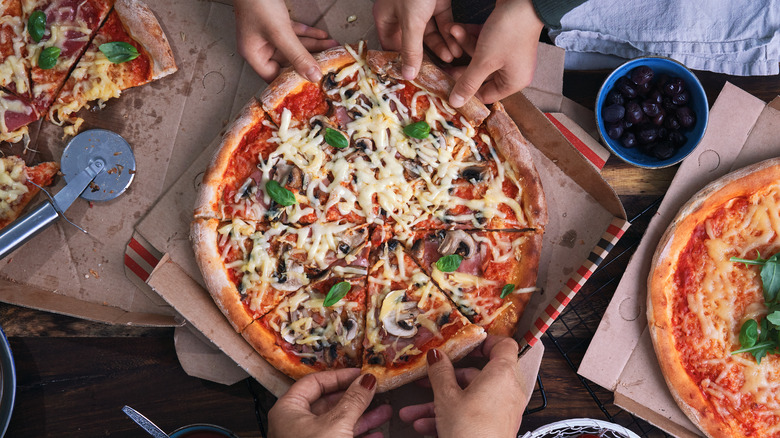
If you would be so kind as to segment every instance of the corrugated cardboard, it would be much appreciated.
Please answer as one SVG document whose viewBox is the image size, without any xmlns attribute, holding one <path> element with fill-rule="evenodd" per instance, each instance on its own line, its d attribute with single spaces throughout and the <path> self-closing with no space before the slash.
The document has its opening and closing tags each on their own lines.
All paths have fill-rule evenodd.
<svg viewBox="0 0 780 438">
<path fill-rule="evenodd" d="M 583 376 L 608 389 L 615 391 L 615 403 L 677 436 L 699 436 L 700 432 L 676 406 L 663 380 L 647 329 L 646 308 L 646 284 L 652 256 L 663 233 L 683 204 L 708 183 L 736 169 L 780 154 L 780 139 L 776 136 L 780 126 L 780 97 L 769 105 L 734 86 L 727 83 L 711 108 L 708 130 L 699 147 L 681 165 L 622 278 L 578 371 Z"/>
</svg>

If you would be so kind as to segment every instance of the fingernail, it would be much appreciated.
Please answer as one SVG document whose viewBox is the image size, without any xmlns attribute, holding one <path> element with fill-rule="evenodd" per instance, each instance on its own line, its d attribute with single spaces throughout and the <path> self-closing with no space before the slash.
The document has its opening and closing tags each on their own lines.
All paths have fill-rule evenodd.
<svg viewBox="0 0 780 438">
<path fill-rule="evenodd" d="M 407 65 L 403 67 L 402 71 L 402 75 L 405 80 L 413 80 L 416 76 L 416 69 L 411 66 Z"/>
<path fill-rule="evenodd" d="M 311 82 L 318 82 L 322 77 L 321 71 L 320 70 L 318 66 L 314 66 L 310 67 L 306 74 L 306 78 Z"/>
<path fill-rule="evenodd" d="M 432 349 L 427 352 L 426 358 L 427 356 L 427 361 L 429 365 L 433 365 L 441 360 L 441 353 L 436 349 Z"/>
<path fill-rule="evenodd" d="M 360 385 L 364 388 L 370 391 L 371 389 L 372 391 L 376 384 L 376 377 L 372 374 L 368 373 L 370 374 L 366 374 L 361 378 Z"/>
<path fill-rule="evenodd" d="M 465 99 L 460 95 L 454 93 L 450 95 L 449 101 L 450 105 L 456 108 L 460 107 L 465 103 Z"/>
</svg>

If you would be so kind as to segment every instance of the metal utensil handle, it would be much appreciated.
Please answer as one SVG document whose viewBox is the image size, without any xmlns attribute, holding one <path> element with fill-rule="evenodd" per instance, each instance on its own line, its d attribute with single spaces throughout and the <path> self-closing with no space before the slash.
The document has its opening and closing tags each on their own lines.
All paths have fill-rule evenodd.
<svg viewBox="0 0 780 438">
<path fill-rule="evenodd" d="M 2 259 L 36 235 L 52 224 L 58 219 L 59 215 L 51 202 L 47 201 L 38 205 L 32 210 L 3 229 L 0 233 L 0 259 Z"/>
<path fill-rule="evenodd" d="M 156 438 L 170 438 L 170 436 L 143 415 L 131 407 L 126 405 L 122 409 L 123 412 L 146 431 L 151 435 Z"/>
</svg>

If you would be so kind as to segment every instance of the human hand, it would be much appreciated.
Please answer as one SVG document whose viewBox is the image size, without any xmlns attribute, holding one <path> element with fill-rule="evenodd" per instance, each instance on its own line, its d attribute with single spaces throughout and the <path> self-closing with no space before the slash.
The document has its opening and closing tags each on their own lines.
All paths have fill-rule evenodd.
<svg viewBox="0 0 780 438">
<path fill-rule="evenodd" d="M 447 356 L 431 349 L 428 354 L 428 373 L 434 396 L 434 402 L 404 407 L 399 411 L 400 419 L 411 424 L 419 434 L 452 437 L 488 436 L 493 437 L 515 437 L 520 426 L 523 412 L 529 398 L 524 389 L 517 358 L 518 346 L 514 339 L 489 335 L 476 353 L 490 357 L 489 361 L 481 371 L 473 368 L 455 370 Z"/>
<path fill-rule="evenodd" d="M 310 52 L 318 52 L 340 44 L 329 37 L 327 32 L 291 20 L 284 0 L 235 0 L 235 9 L 238 51 L 266 82 L 272 81 L 279 73 L 282 66 L 292 64 L 295 71 L 308 80 L 314 82 L 318 81 L 322 76 L 320 69 Z"/>
<path fill-rule="evenodd" d="M 460 46 L 472 59 L 467 68 L 453 71 L 457 78 L 448 102 L 454 107 L 460 107 L 475 94 L 483 103 L 492 103 L 525 88 L 532 80 L 535 69 L 539 36 L 544 26 L 536 13 L 530 0 L 497 0 L 495 8 L 483 26 L 469 26 L 454 24 L 450 26 L 450 32 Z"/>
<path fill-rule="evenodd" d="M 280 397 L 268 414 L 269 429 L 268 438 L 312 438 L 326 436 L 330 438 L 353 437 L 364 433 L 388 421 L 393 413 L 389 405 L 379 406 L 365 413 L 375 393 L 376 379 L 372 374 L 366 374 L 359 378 L 360 369 L 350 368 L 315 373 L 305 376 L 292 385 L 286 394 Z M 382 437 L 381 431 L 364 436 L 367 438 L 377 438 Z"/>
<path fill-rule="evenodd" d="M 413 80 L 419 73 L 423 57 L 423 41 L 444 61 L 449 62 L 462 54 L 461 48 L 447 30 L 452 23 L 451 0 L 377 0 L 374 5 L 373 13 L 381 45 L 384 49 L 399 51 L 401 55 L 402 67 L 402 75 L 405 80 Z"/>
</svg>

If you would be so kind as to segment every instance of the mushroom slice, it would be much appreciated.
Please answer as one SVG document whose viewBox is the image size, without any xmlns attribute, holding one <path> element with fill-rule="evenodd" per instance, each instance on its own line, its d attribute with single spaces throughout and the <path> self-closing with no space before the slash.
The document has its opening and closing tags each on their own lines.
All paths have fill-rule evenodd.
<svg viewBox="0 0 780 438">
<path fill-rule="evenodd" d="M 462 230 L 450 230 L 446 232 L 444 237 L 438 247 L 438 252 L 444 255 L 458 254 L 465 258 L 468 258 L 476 252 L 477 248 L 476 243 L 472 237 L 469 234 Z"/>
<path fill-rule="evenodd" d="M 469 181 L 476 182 L 480 182 L 488 176 L 489 169 L 488 165 L 483 163 L 484 164 L 477 164 L 473 165 L 463 168 L 460 172 L 460 176 L 465 179 Z"/>
<path fill-rule="evenodd" d="M 415 302 L 403 301 L 405 294 L 405 290 L 398 290 L 388 293 L 384 300 L 380 312 L 380 319 L 387 333 L 391 335 L 406 338 L 414 336 L 417 332 L 417 328 L 416 317 L 420 312 Z"/>
<path fill-rule="evenodd" d="M 354 319 L 350 318 L 344 322 L 344 328 L 346 331 L 345 340 L 350 341 L 356 337 L 358 329 L 358 324 Z"/>
</svg>

